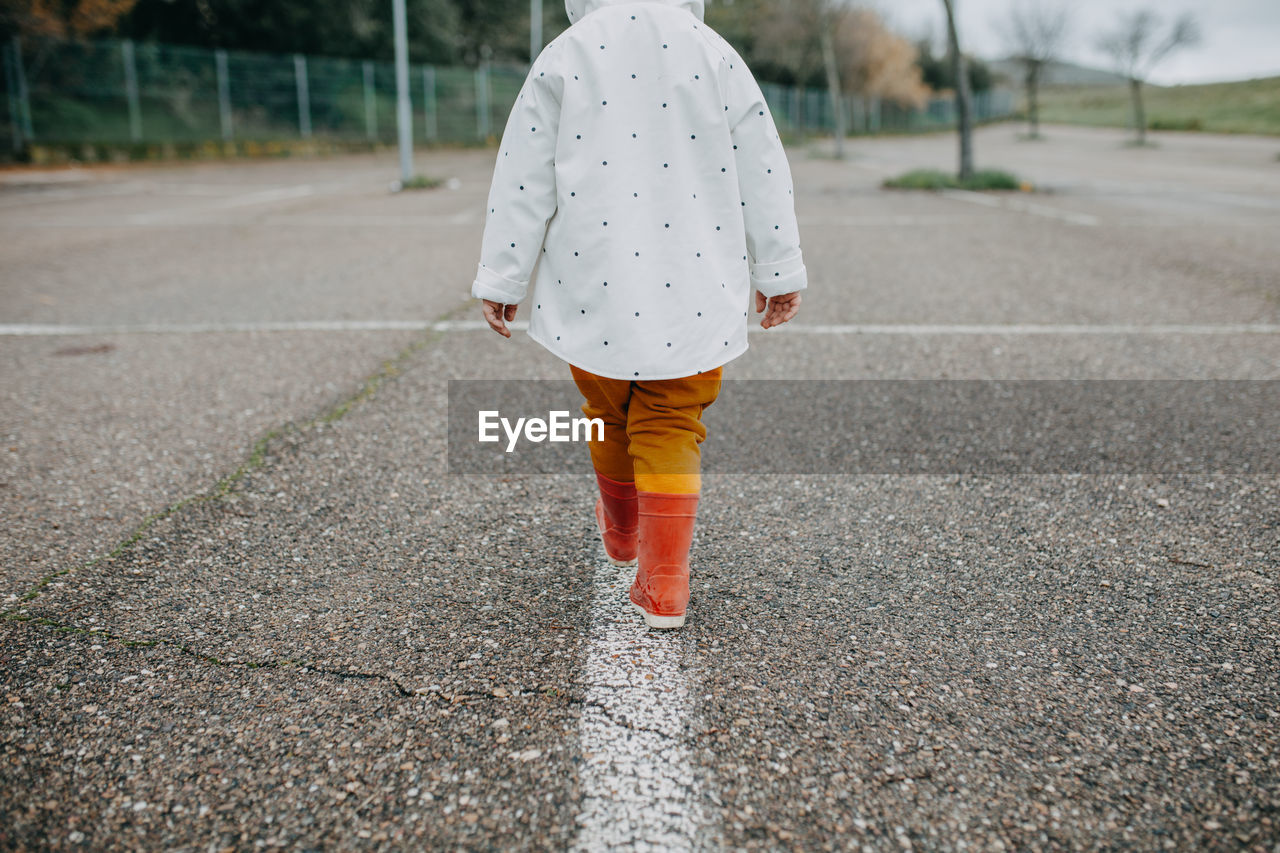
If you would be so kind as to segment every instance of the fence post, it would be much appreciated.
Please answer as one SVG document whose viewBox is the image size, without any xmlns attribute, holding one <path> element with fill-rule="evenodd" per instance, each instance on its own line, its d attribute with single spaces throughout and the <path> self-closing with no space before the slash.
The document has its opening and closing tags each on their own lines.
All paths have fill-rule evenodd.
<svg viewBox="0 0 1280 853">
<path fill-rule="evenodd" d="M 122 57 L 124 68 L 124 79 L 129 115 L 130 136 L 132 142 L 140 142 L 142 138 L 142 126 L 134 44 L 131 40 L 126 39 L 121 44 Z"/>
<path fill-rule="evenodd" d="M 16 93 L 16 87 L 10 58 L 11 46 L 6 43 L 0 46 L 0 58 L 3 62 L 2 68 L 6 86 L 6 95 L 9 119 L 10 119 L 12 148 L 15 153 L 22 151 L 22 135 L 19 123 L 19 110 Z"/>
<path fill-rule="evenodd" d="M 882 100 L 877 94 L 870 99 L 868 114 L 868 121 L 870 132 L 875 134 L 880 132 L 882 124 Z"/>
<path fill-rule="evenodd" d="M 430 141 L 436 140 L 438 136 L 437 102 L 435 72 L 435 67 L 429 65 L 424 67 L 422 71 L 424 95 L 425 123 L 425 138 Z"/>
<path fill-rule="evenodd" d="M 294 60 L 300 135 L 304 138 L 310 138 L 312 134 L 310 100 L 306 58 L 301 54 L 294 54 Z"/>
<path fill-rule="evenodd" d="M 374 73 L 374 64 L 370 61 L 363 61 L 363 86 L 366 126 L 366 135 L 372 141 L 377 139 L 377 123 L 376 100 Z"/>
<path fill-rule="evenodd" d="M 3 68 L 6 81 L 6 92 L 8 100 L 13 149 L 15 153 L 21 152 L 24 146 L 24 129 L 22 119 L 22 108 L 18 82 L 18 77 L 21 71 L 20 46 L 16 35 L 11 44 L 3 44 Z"/>
<path fill-rule="evenodd" d="M 489 66 L 488 59 L 483 59 L 477 69 L 475 78 L 476 92 L 477 128 L 480 139 L 487 140 L 490 134 L 489 81 Z"/>
<path fill-rule="evenodd" d="M 800 91 L 798 87 L 794 86 L 789 88 L 790 100 L 790 116 L 792 126 L 797 133 L 802 132 L 801 121 L 800 98 Z"/>
<path fill-rule="evenodd" d="M 34 135 L 31 111 L 30 95 L 22 55 L 20 38 L 15 35 L 12 42 L 13 46 L 13 57 L 15 77 L 21 114 L 21 126 L 25 138 L 28 143 L 34 139 Z"/>
<path fill-rule="evenodd" d="M 233 137 L 233 119 L 231 107 L 229 81 L 228 56 L 226 50 L 218 49 L 215 53 L 215 59 L 221 131 L 223 141 L 231 141 Z"/>
</svg>

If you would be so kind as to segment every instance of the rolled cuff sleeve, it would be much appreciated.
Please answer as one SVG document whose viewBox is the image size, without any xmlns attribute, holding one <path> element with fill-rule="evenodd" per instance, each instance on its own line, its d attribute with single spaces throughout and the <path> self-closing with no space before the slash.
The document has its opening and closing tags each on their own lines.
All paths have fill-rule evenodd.
<svg viewBox="0 0 1280 853">
<path fill-rule="evenodd" d="M 472 287 L 471 292 L 473 297 L 505 304 L 518 304 L 524 299 L 527 293 L 529 282 L 512 280 L 481 265 L 477 270 L 477 275 Z"/>
<path fill-rule="evenodd" d="M 800 252 L 787 259 L 769 263 L 753 263 L 750 268 L 750 274 L 753 287 L 767 297 L 772 297 L 807 289 L 807 273 Z"/>
</svg>

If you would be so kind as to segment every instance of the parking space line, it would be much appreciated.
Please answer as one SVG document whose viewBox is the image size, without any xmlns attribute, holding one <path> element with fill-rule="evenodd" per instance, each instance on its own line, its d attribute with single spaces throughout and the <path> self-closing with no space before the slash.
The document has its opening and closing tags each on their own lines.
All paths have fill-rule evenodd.
<svg viewBox="0 0 1280 853">
<path fill-rule="evenodd" d="M 131 215 L 123 218 L 131 225 L 147 225 L 170 224 L 175 220 L 193 216 L 198 217 L 211 211 L 237 210 L 241 208 L 309 197 L 316 194 L 316 189 L 311 184 L 279 187 L 231 196 L 214 200 L 200 207 L 163 210 Z"/>
<path fill-rule="evenodd" d="M 887 335 L 932 336 L 956 335 L 961 336 L 1077 336 L 1100 335 L 1126 336 L 1161 335 L 1265 335 L 1280 334 L 1280 324 L 868 324 L 822 325 L 788 324 L 770 332 L 807 335 Z M 765 332 L 754 324 L 748 331 Z"/>
<path fill-rule="evenodd" d="M 27 218 L 20 221 L 0 222 L 0 231 L 8 230 L 158 228 L 242 228 L 246 223 L 245 219 L 218 213 L 205 214 L 185 209 L 164 215 L 143 214 L 120 218 L 92 217 L 60 217 L 56 219 L 41 219 Z M 466 212 L 456 214 L 424 215 L 327 215 L 267 213 L 252 223 L 255 228 L 413 228 L 472 228 L 481 222 L 481 215 Z"/>
<path fill-rule="evenodd" d="M 1007 209 L 1087 227 L 1099 226 L 1099 219 L 1094 215 L 1068 211 L 1016 197 L 1000 197 L 964 190 L 943 190 L 942 195 L 947 198 L 987 207 Z"/>
<path fill-rule="evenodd" d="M 974 217 L 963 213 L 953 214 L 877 214 L 832 216 L 828 215 L 800 215 L 798 219 L 800 228 L 825 227 L 872 228 L 895 227 L 919 227 L 975 224 Z"/>
<path fill-rule="evenodd" d="M 820 324 L 816 325 L 790 324 L 767 331 L 754 324 L 747 328 L 753 334 L 832 336 L 855 335 L 916 336 L 1215 336 L 1280 335 L 1280 324 L 1230 324 Z M 317 320 L 313 321 L 261 321 L 257 322 L 106 324 L 0 324 L 0 337 L 49 337 L 95 335 L 194 334 L 315 332 L 384 332 L 407 331 L 466 332 L 488 330 L 487 324 L 479 320 L 433 322 L 409 320 Z M 527 321 L 517 321 L 507 325 L 516 332 L 528 329 Z"/>
<path fill-rule="evenodd" d="M 594 579 L 590 643 L 581 675 L 587 686 L 579 728 L 583 764 L 579 774 L 583 793 L 574 850 L 584 851 L 632 849 L 651 850 L 695 850 L 720 848 L 719 833 L 707 793 L 710 780 L 697 768 L 690 747 L 694 731 L 697 678 L 681 665 L 693 640 L 687 632 L 649 631 L 630 605 L 627 594 L 635 569 L 613 567 L 602 561 Z"/>
<path fill-rule="evenodd" d="M 194 323 L 167 323 L 100 325 L 60 324 L 0 324 L 0 336 L 16 337 L 37 336 L 110 335 L 245 333 L 310 332 L 387 331 L 423 331 L 430 330 L 449 331 L 447 323 L 434 323 L 427 321 L 404 321 L 380 320 L 376 321 L 309 321 Z M 479 327 L 488 328 L 480 322 Z"/>
</svg>

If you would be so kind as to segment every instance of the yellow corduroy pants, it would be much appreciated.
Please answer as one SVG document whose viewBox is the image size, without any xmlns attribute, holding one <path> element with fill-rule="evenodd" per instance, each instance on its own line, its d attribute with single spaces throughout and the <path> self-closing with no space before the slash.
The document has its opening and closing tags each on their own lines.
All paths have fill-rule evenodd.
<svg viewBox="0 0 1280 853">
<path fill-rule="evenodd" d="M 586 400 L 582 410 L 588 418 L 600 418 L 605 424 L 604 441 L 592 441 L 589 446 L 594 468 L 606 477 L 624 483 L 634 482 L 638 491 L 671 494 L 692 494 L 700 492 L 700 445 L 706 436 L 706 428 L 701 421 L 703 411 L 715 401 L 721 386 L 722 368 L 677 379 L 642 381 L 611 379 L 571 366 L 574 381 Z"/>
</svg>

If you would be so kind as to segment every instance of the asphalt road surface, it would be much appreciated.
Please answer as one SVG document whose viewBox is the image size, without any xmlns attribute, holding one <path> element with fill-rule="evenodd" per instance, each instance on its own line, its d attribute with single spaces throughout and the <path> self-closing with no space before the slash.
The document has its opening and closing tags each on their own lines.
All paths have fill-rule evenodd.
<svg viewBox="0 0 1280 853">
<path fill-rule="evenodd" d="M 453 182 L 435 191 L 389 194 L 394 156 L 0 173 L 0 389 L 0 515 L 0 847 L 38 849 L 842 849 L 907 850 L 1198 849 L 1280 851 L 1280 475 L 1267 455 L 1218 470 L 868 473 L 809 460 L 801 472 L 707 476 L 693 561 L 693 603 L 685 630 L 649 633 L 624 605 L 628 576 L 605 563 L 593 531 L 589 467 L 552 474 L 458 474 L 446 466 L 448 379 L 566 379 L 566 368 L 522 335 L 508 342 L 480 328 L 469 296 L 493 151 L 418 153 L 420 170 Z M 728 369 L 731 379 L 1280 380 L 1280 141 L 1157 134 L 1158 148 L 1128 149 L 1117 132 L 1050 128 L 1047 142 L 1019 143 L 1015 126 L 994 126 L 978 134 L 979 164 L 1012 168 L 1042 191 L 1008 196 L 885 192 L 879 180 L 912 167 L 952 164 L 949 136 L 852 141 L 850 159 L 836 163 L 818 146 L 791 152 L 811 289 L 793 326 L 752 336 L 752 350 Z M 811 413 L 816 426 L 840 416 L 827 403 Z"/>
</svg>

